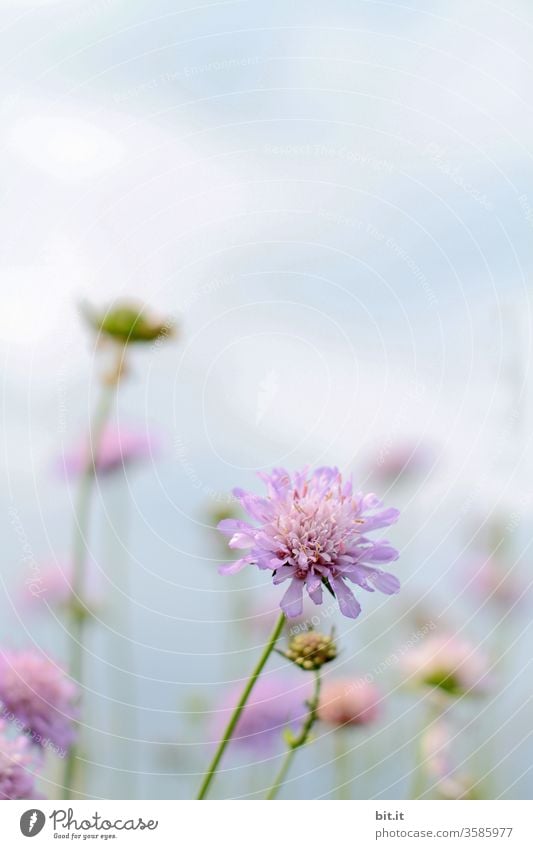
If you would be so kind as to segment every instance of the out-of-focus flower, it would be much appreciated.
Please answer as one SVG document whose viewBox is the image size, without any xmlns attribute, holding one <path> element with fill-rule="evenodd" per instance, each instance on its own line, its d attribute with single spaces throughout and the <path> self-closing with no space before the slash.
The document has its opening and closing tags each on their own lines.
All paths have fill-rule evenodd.
<svg viewBox="0 0 533 849">
<path fill-rule="evenodd" d="M 264 752 L 275 750 L 278 745 L 283 745 L 282 733 L 287 728 L 296 729 L 307 713 L 305 702 L 310 692 L 305 681 L 303 686 L 301 678 L 295 679 L 278 675 L 270 675 L 260 679 L 255 686 L 237 725 L 231 745 L 250 748 Z M 224 698 L 213 719 L 211 734 L 213 739 L 219 739 L 229 720 L 242 693 L 242 687 L 236 687 Z"/>
<path fill-rule="evenodd" d="M 471 586 L 479 598 L 489 601 L 502 608 L 509 608 L 520 601 L 524 589 L 515 575 L 506 569 L 505 564 L 497 557 L 489 555 L 480 555 L 466 567 L 467 575 L 471 580 Z M 465 577 L 463 572 L 462 579 L 464 584 Z"/>
<path fill-rule="evenodd" d="M 110 424 L 104 429 L 101 437 L 97 457 L 94 453 L 94 447 L 90 443 L 90 439 L 86 436 L 69 451 L 64 454 L 59 463 L 61 470 L 65 471 L 67 475 L 73 477 L 84 473 L 87 469 L 89 463 L 93 463 L 98 474 L 108 474 L 124 467 L 150 458 L 157 454 L 159 443 L 148 430 Z"/>
<path fill-rule="evenodd" d="M 315 604 L 322 604 L 324 586 L 336 597 L 341 611 L 345 616 L 356 618 L 360 612 L 360 605 L 345 582 L 349 580 L 365 590 L 373 592 L 377 589 L 387 594 L 398 593 L 400 585 L 396 577 L 380 569 L 378 565 L 396 560 L 399 553 L 385 540 L 370 540 L 366 533 L 395 523 L 400 512 L 393 508 L 385 509 L 375 494 L 354 494 L 351 481 L 344 482 L 338 469 L 323 467 L 309 474 L 306 469 L 292 476 L 283 469 L 274 469 L 271 475 L 259 474 L 267 487 L 267 497 L 261 497 L 240 489 L 233 490 L 245 511 L 259 524 L 255 527 L 244 521 L 230 519 L 220 522 L 218 530 L 230 537 L 229 548 L 250 550 L 244 557 L 220 567 L 221 574 L 233 574 L 250 563 L 272 571 L 274 585 L 290 579 L 290 584 L 281 601 L 281 608 L 289 618 L 302 614 L 304 587 Z"/>
<path fill-rule="evenodd" d="M 412 440 L 405 440 L 386 448 L 380 449 L 372 465 L 372 473 L 384 484 L 394 483 L 404 479 L 421 477 L 428 473 L 435 461 L 435 451 L 428 443 Z"/>
<path fill-rule="evenodd" d="M 63 607 L 72 602 L 72 568 L 70 564 L 58 564 L 54 562 L 44 563 L 33 570 L 31 577 L 26 580 L 20 594 L 20 603 L 22 607 L 34 610 L 40 606 L 44 607 L 43 602 L 53 607 Z M 88 577 L 87 586 L 84 592 L 84 600 L 87 608 L 91 610 L 97 607 L 100 602 L 95 584 L 94 570 L 90 570 Z"/>
<path fill-rule="evenodd" d="M 473 781 L 467 776 L 456 771 L 452 755 L 453 735 L 450 727 L 444 720 L 440 719 L 432 724 L 423 735 L 421 742 L 421 754 L 424 768 L 430 779 L 434 781 L 433 791 L 442 798 L 449 799 L 471 799 L 475 798 L 472 788 Z"/>
<path fill-rule="evenodd" d="M 408 677 L 408 683 L 434 688 L 453 696 L 481 694 L 486 691 L 490 683 L 487 660 L 483 654 L 469 643 L 453 635 L 441 634 L 432 636 L 406 654 L 403 663 L 404 670 Z"/>
<path fill-rule="evenodd" d="M 9 736 L 8 727 L 4 721 L 0 721 L 0 800 L 12 800 L 33 799 L 38 797 L 35 788 L 35 779 L 36 759 L 29 740 L 26 736 L 18 735 L 14 737 Z"/>
<path fill-rule="evenodd" d="M 6 719 L 14 718 L 19 726 L 31 739 L 33 743 L 44 748 L 51 744 L 63 750 L 67 750 L 75 738 L 74 721 L 78 715 L 75 704 L 77 697 L 77 687 L 68 679 L 63 671 L 50 660 L 32 651 L 4 652 L 0 654 L 0 705 L 1 715 Z"/>
<path fill-rule="evenodd" d="M 310 630 L 311 631 L 301 633 L 291 638 L 287 650 L 279 653 L 286 658 L 303 669 L 306 670 L 316 670 L 322 667 L 323 665 L 332 661 L 337 657 L 337 648 L 333 635 L 326 635 Z"/>
<path fill-rule="evenodd" d="M 326 681 L 321 690 L 318 713 L 320 719 L 330 725 L 338 727 L 353 725 L 363 725 L 375 721 L 379 715 L 380 692 L 375 685 L 363 679 L 342 678 Z"/>
<path fill-rule="evenodd" d="M 175 335 L 173 321 L 153 317 L 144 306 L 129 301 L 119 302 L 104 310 L 99 311 L 87 304 L 82 304 L 82 312 L 86 320 L 95 331 L 123 344 L 151 342 Z"/>
</svg>

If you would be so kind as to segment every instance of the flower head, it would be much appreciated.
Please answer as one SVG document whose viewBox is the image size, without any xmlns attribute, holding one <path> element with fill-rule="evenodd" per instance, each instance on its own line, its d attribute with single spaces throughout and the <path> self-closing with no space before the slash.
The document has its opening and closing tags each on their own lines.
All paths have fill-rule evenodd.
<svg viewBox="0 0 533 849">
<path fill-rule="evenodd" d="M 27 736 L 18 735 L 10 738 L 6 722 L 0 721 L 0 800 L 11 800 L 32 799 L 38 797 L 34 787 L 35 779 L 35 757 Z"/>
<path fill-rule="evenodd" d="M 118 427 L 114 425 L 108 425 L 103 432 L 98 449 L 97 456 L 95 456 L 95 446 L 90 444 L 90 439 L 85 437 L 61 458 L 61 464 L 70 478 L 85 473 L 89 463 L 93 463 L 98 474 L 108 474 L 130 464 L 151 458 L 157 451 L 157 442 L 151 434 L 143 429 L 137 429 L 130 427 Z"/>
<path fill-rule="evenodd" d="M 435 451 L 430 444 L 414 440 L 406 440 L 378 452 L 373 468 L 373 472 L 382 483 L 389 485 L 410 478 L 421 477 L 429 472 L 436 459 Z"/>
<path fill-rule="evenodd" d="M 250 549 L 245 556 L 220 568 L 221 574 L 232 574 L 250 563 L 272 571 L 274 584 L 291 581 L 280 606 L 288 617 L 297 617 L 302 613 L 304 587 L 315 604 L 322 604 L 324 586 L 336 597 L 341 611 L 345 616 L 356 618 L 362 609 L 345 581 L 349 581 L 370 592 L 398 593 L 400 585 L 396 577 L 380 569 L 378 565 L 398 559 L 398 552 L 385 540 L 370 540 L 367 535 L 371 531 L 394 524 L 400 512 L 393 508 L 386 509 L 374 494 L 353 493 L 351 481 L 344 482 L 338 469 L 323 467 L 309 473 L 305 470 L 291 475 L 283 469 L 274 469 L 270 475 L 259 475 L 268 488 L 265 498 L 236 488 L 234 493 L 244 509 L 258 524 L 232 519 L 221 521 L 218 527 L 221 532 L 230 537 L 229 546 L 235 549 Z"/>
<path fill-rule="evenodd" d="M 283 744 L 283 732 L 287 727 L 296 729 L 306 713 L 305 701 L 309 693 L 308 687 L 297 680 L 278 675 L 271 675 L 260 679 L 255 686 L 237 725 L 232 741 L 232 745 L 264 752 L 270 751 Z M 213 739 L 218 739 L 226 726 L 241 694 L 243 688 L 239 686 L 230 692 L 223 700 L 214 717 L 212 732 Z"/>
<path fill-rule="evenodd" d="M 485 691 L 489 683 L 487 660 L 478 650 L 467 642 L 453 635 L 442 634 L 430 637 L 409 652 L 404 658 L 404 669 L 409 674 L 409 682 L 440 690 L 451 696 L 460 696 L 466 694 L 477 694 Z"/>
<path fill-rule="evenodd" d="M 288 649 L 284 652 L 280 652 L 286 658 L 305 670 L 316 670 L 320 668 L 325 664 L 335 659 L 337 655 L 337 648 L 333 634 L 329 636 L 311 630 L 296 635 L 290 639 Z"/>
<path fill-rule="evenodd" d="M 360 725 L 367 724 L 376 720 L 379 714 L 380 691 L 373 684 L 363 679 L 333 679 L 324 683 L 321 693 L 318 711 L 319 718 L 328 724 L 339 727 L 350 725 Z"/>
<path fill-rule="evenodd" d="M 77 688 L 53 662 L 35 652 L 25 651 L 21 652 L 3 652 L 0 656 L 0 700 L 4 716 L 12 713 L 35 744 L 44 746 L 49 742 L 62 749 L 67 749 L 73 741 L 75 736 L 73 721 L 76 716 L 75 702 L 77 695 Z"/>
<path fill-rule="evenodd" d="M 467 565 L 466 570 L 471 576 L 471 585 L 478 597 L 483 600 L 487 600 L 497 606 L 506 609 L 519 604 L 526 592 L 526 586 L 522 586 L 516 572 L 507 568 L 505 563 L 493 555 L 480 556 Z M 463 583 L 464 581 L 464 569 L 463 571 Z"/>
<path fill-rule="evenodd" d="M 70 563 L 66 561 L 61 563 L 49 561 L 37 564 L 38 568 L 26 579 L 20 593 L 20 606 L 34 611 L 40 608 L 46 610 L 47 605 L 60 608 L 73 603 L 73 571 Z M 100 604 L 99 592 L 96 584 L 95 565 L 89 562 L 90 569 L 87 582 L 88 586 L 85 592 L 84 606 L 86 613 Z"/>
</svg>

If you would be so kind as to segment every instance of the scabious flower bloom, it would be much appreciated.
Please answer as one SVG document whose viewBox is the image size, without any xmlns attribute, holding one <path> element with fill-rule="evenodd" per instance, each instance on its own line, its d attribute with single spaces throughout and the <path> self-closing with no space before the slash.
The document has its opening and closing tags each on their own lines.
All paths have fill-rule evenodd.
<svg viewBox="0 0 533 849">
<path fill-rule="evenodd" d="M 27 737 L 20 735 L 10 738 L 6 722 L 0 721 L 0 800 L 11 800 L 34 799 L 38 796 L 35 790 L 35 757 L 32 751 L 30 742 Z"/>
<path fill-rule="evenodd" d="M 89 463 L 94 463 L 97 474 L 107 474 L 130 464 L 151 458 L 158 450 L 157 440 L 145 429 L 135 428 L 123 426 L 119 427 L 115 424 L 110 424 L 103 430 L 97 454 L 95 457 L 95 446 L 90 444 L 90 439 L 86 436 L 60 459 L 60 465 L 69 477 L 75 477 L 85 472 Z"/>
<path fill-rule="evenodd" d="M 240 718 L 230 745 L 265 753 L 270 752 L 283 743 L 283 731 L 287 728 L 297 729 L 299 724 L 308 712 L 305 702 L 310 692 L 307 680 L 296 679 L 280 675 L 271 675 L 259 679 L 255 686 Z M 229 720 L 242 693 L 242 687 L 238 686 L 226 695 L 213 718 L 211 737 L 215 740 L 219 739 Z"/>
<path fill-rule="evenodd" d="M 74 723 L 77 713 L 75 706 L 77 695 L 77 688 L 52 661 L 32 651 L 4 652 L 0 654 L 0 705 L 4 718 L 12 714 L 19 725 L 36 745 L 43 747 L 50 743 L 65 751 L 75 739 Z"/>
<path fill-rule="evenodd" d="M 488 664 L 484 655 L 466 641 L 450 634 L 439 634 L 428 638 L 405 655 L 403 666 L 410 683 L 438 689 L 452 696 L 460 696 L 468 693 L 472 695 L 483 693 L 489 685 Z"/>
<path fill-rule="evenodd" d="M 322 467 L 309 474 L 307 469 L 291 475 L 283 469 L 274 469 L 270 475 L 258 474 L 267 486 L 266 498 L 238 489 L 232 491 L 244 509 L 258 525 L 234 519 L 224 520 L 217 525 L 220 531 L 230 537 L 229 546 L 234 549 L 251 549 L 244 557 L 220 567 L 221 574 L 233 574 L 249 564 L 272 571 L 274 585 L 289 580 L 290 584 L 281 601 L 281 608 L 289 618 L 296 617 L 302 614 L 304 587 L 315 604 L 322 604 L 324 585 L 337 599 L 341 612 L 347 617 L 356 618 L 362 609 L 345 580 L 351 581 L 370 593 L 377 589 L 386 594 L 398 593 L 400 586 L 396 577 L 380 569 L 378 565 L 398 559 L 398 552 L 385 540 L 370 540 L 366 533 L 394 524 L 400 512 L 393 508 L 385 509 L 375 494 L 354 493 L 351 482 L 344 482 L 337 468 Z"/>
<path fill-rule="evenodd" d="M 381 696 L 377 687 L 364 679 L 343 678 L 326 681 L 322 687 L 319 704 L 318 715 L 321 720 L 332 726 L 341 727 L 355 725 L 364 725 L 375 721 L 379 715 L 379 703 Z"/>
</svg>

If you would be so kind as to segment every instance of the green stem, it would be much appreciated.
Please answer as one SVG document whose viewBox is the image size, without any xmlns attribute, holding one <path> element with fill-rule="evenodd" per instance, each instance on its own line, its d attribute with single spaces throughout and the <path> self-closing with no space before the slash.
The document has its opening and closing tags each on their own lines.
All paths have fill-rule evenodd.
<svg viewBox="0 0 533 849">
<path fill-rule="evenodd" d="M 94 483 L 99 450 L 104 430 L 111 412 L 123 362 L 124 351 L 121 347 L 118 352 L 117 367 L 113 378 L 104 384 L 100 399 L 96 409 L 90 431 L 89 447 L 90 453 L 86 468 L 81 476 L 75 509 L 72 563 L 72 590 L 69 605 L 70 629 L 70 649 L 69 672 L 71 678 L 81 687 L 83 679 L 84 630 L 88 613 L 84 601 L 87 554 L 87 538 L 90 515 L 91 497 Z M 78 755 L 78 746 L 73 743 L 66 758 L 63 779 L 63 799 L 72 799 Z"/>
<path fill-rule="evenodd" d="M 221 741 L 205 775 L 197 797 L 198 801 L 204 799 L 214 778 L 223 754 L 235 730 L 236 726 L 251 693 L 282 631 L 285 621 L 285 616 L 282 612 L 259 660 L 250 677 L 227 726 Z"/>
<path fill-rule="evenodd" d="M 298 735 L 294 737 L 290 731 L 287 735 L 289 747 L 277 776 L 266 797 L 267 800 L 272 800 L 276 798 L 285 780 L 297 750 L 307 743 L 312 729 L 318 717 L 318 710 L 321 685 L 320 668 L 315 671 L 315 686 L 313 696 L 307 703 L 309 710 L 308 714 L 302 726 Z"/>
</svg>

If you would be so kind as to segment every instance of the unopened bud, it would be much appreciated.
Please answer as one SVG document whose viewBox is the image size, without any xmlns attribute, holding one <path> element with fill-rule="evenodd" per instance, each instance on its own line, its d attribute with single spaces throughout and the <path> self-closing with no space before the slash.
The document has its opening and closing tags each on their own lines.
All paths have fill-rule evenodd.
<svg viewBox="0 0 533 849">
<path fill-rule="evenodd" d="M 318 669 L 327 663 L 335 659 L 337 655 L 337 649 L 333 633 L 329 636 L 311 630 L 304 633 L 297 634 L 291 638 L 287 651 L 282 653 L 286 658 L 302 668 L 309 671 Z"/>
<path fill-rule="evenodd" d="M 99 333 L 112 338 L 122 344 L 142 343 L 150 342 L 174 335 L 174 330 L 171 322 L 155 318 L 148 314 L 144 307 L 128 302 L 123 302 L 115 305 L 104 311 L 100 312 L 85 304 L 82 308 L 83 315 L 92 328 Z"/>
</svg>

